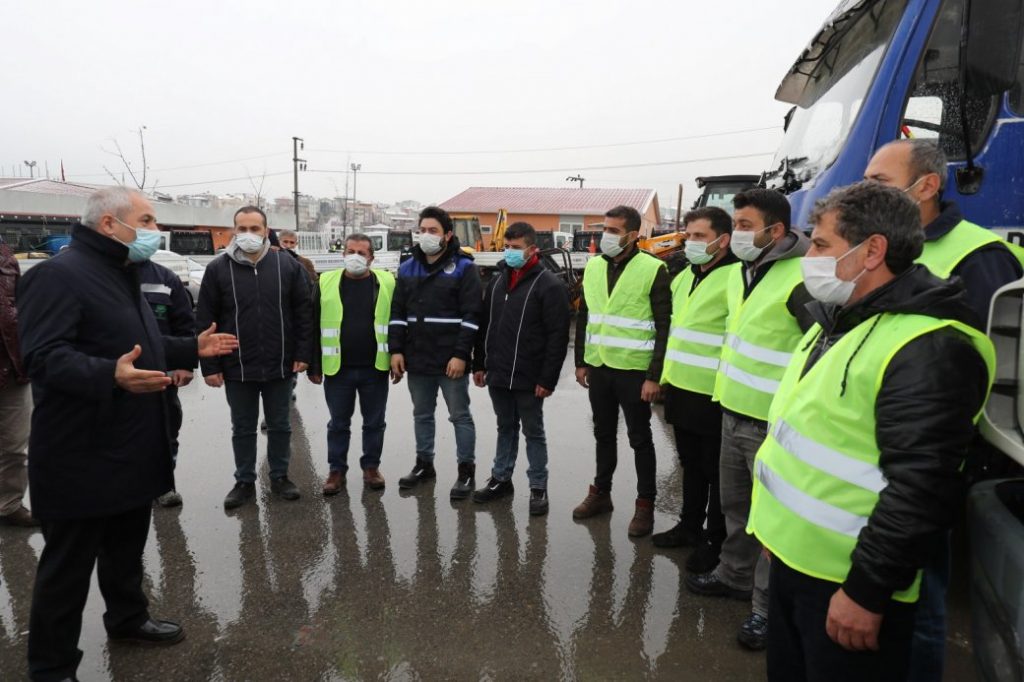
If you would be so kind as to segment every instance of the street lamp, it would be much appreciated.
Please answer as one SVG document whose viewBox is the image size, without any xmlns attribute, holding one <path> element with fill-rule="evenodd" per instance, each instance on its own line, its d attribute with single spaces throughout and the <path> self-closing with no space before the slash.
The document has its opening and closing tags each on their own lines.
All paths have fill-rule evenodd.
<svg viewBox="0 0 1024 682">
<path fill-rule="evenodd" d="M 294 199 L 295 227 L 296 231 L 300 230 L 299 211 L 299 201 L 300 197 L 299 193 L 298 176 L 299 169 L 306 170 L 306 160 L 298 157 L 298 151 L 304 148 L 304 139 L 297 137 L 293 137 L 293 162 L 294 184 Z"/>
<path fill-rule="evenodd" d="M 350 167 L 353 172 L 353 209 L 354 215 L 357 208 L 357 174 L 360 169 L 361 171 L 361 164 L 351 163 Z"/>
<path fill-rule="evenodd" d="M 34 168 L 37 164 L 36 160 L 31 161 L 25 160 L 24 165 L 28 166 L 30 170 L 30 178 L 34 178 Z"/>
</svg>

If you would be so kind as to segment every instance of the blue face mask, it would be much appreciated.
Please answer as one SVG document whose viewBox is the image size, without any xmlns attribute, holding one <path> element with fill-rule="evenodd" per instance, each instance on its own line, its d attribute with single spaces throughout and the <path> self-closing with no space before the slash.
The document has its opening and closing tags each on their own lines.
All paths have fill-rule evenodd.
<svg viewBox="0 0 1024 682">
<path fill-rule="evenodd" d="M 119 223 L 135 231 L 136 237 L 134 241 L 126 243 L 122 241 L 128 248 L 128 260 L 134 263 L 141 263 L 150 259 L 160 247 L 161 243 L 161 234 L 159 230 L 151 230 L 133 227 L 116 218 Z"/>
<path fill-rule="evenodd" d="M 525 250 L 521 249 L 506 248 L 504 251 L 504 259 L 507 265 L 514 269 L 520 268 L 526 263 Z"/>
</svg>

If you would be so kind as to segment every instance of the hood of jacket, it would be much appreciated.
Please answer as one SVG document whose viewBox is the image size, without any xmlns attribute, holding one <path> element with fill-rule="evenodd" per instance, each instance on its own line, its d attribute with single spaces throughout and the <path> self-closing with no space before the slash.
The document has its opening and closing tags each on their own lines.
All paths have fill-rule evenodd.
<svg viewBox="0 0 1024 682">
<path fill-rule="evenodd" d="M 791 230 L 769 251 L 756 261 L 754 267 L 756 269 L 770 263 L 804 256 L 810 247 L 810 239 L 802 232 L 795 230 Z"/>
<path fill-rule="evenodd" d="M 249 259 L 250 255 L 241 249 L 233 237 L 231 241 L 226 248 L 225 252 L 230 259 L 242 265 L 247 265 L 254 268 L 266 255 L 269 251 L 271 247 L 269 239 L 265 239 L 262 247 L 257 256 L 255 261 Z"/>
<path fill-rule="evenodd" d="M 983 326 L 967 303 L 962 283 L 959 278 L 944 280 L 935 276 L 923 265 L 915 264 L 905 272 L 853 304 L 844 307 L 813 301 L 807 305 L 808 310 L 828 335 L 844 333 L 877 314 L 889 313 L 918 314 L 957 321 L 979 329 Z"/>
</svg>

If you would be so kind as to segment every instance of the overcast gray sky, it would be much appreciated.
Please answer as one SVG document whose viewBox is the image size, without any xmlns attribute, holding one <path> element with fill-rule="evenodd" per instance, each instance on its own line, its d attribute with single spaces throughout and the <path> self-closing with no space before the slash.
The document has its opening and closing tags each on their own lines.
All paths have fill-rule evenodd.
<svg viewBox="0 0 1024 682">
<path fill-rule="evenodd" d="M 677 182 L 686 184 L 685 205 L 693 201 L 695 175 L 762 171 L 771 157 L 692 161 L 774 151 L 786 107 L 772 100 L 779 81 L 838 0 L 763 0 L 584 2 L 533 1 L 331 2 L 326 0 L 126 2 L 8 2 L 4 8 L 3 144 L 0 148 L 0 176 L 29 159 L 58 176 L 61 159 L 69 180 L 108 183 L 103 167 L 119 169 L 120 160 L 103 152 L 116 139 L 137 167 L 139 146 L 133 131 L 145 124 L 150 183 L 169 193 L 252 191 L 247 175 L 267 175 L 263 194 L 274 198 L 292 192 L 291 136 L 305 137 L 309 172 L 300 173 L 300 191 L 326 197 L 344 191 L 348 162 L 359 162 L 358 199 L 441 201 L 469 186 L 568 186 L 565 177 L 579 170 L 591 187 L 654 187 L 664 207 L 674 205 Z M 732 135 L 619 146 L 600 146 L 731 132 Z M 629 168 L 588 168 L 656 164 Z"/>
</svg>

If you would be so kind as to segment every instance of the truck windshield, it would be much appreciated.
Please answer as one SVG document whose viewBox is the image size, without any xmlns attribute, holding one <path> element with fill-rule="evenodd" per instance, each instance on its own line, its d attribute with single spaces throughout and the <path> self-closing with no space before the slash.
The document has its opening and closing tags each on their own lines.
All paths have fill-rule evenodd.
<svg viewBox="0 0 1024 682">
<path fill-rule="evenodd" d="M 905 0 L 879 0 L 875 2 L 859 3 L 845 15 L 835 21 L 834 31 L 824 32 L 815 39 L 826 41 L 812 56 L 797 64 L 786 79 L 799 79 L 803 81 L 788 128 L 773 163 L 773 171 L 789 166 L 801 181 L 809 180 L 834 161 L 847 138 L 905 6 Z"/>
</svg>

